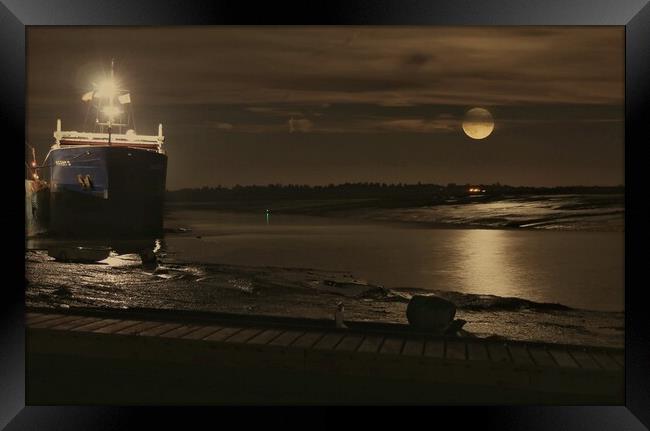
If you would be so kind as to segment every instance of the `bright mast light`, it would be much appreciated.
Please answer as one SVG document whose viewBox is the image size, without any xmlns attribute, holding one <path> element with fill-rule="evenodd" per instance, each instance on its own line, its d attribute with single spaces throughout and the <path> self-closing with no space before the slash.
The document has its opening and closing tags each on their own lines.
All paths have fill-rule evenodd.
<svg viewBox="0 0 650 431">
<path fill-rule="evenodd" d="M 117 95 L 119 86 L 115 80 L 111 78 L 106 78 L 97 85 L 96 88 L 95 97 L 110 99 L 113 98 Z"/>
<path fill-rule="evenodd" d="M 101 112 L 106 115 L 108 120 L 106 124 L 108 127 L 108 145 L 111 146 L 112 127 L 115 117 L 121 114 L 122 112 L 120 108 L 114 104 L 114 99 L 119 93 L 119 88 L 114 76 L 114 59 L 111 59 L 111 66 L 110 77 L 101 81 L 96 90 L 96 95 L 100 98 L 107 99 L 107 104 L 101 108 Z"/>
</svg>

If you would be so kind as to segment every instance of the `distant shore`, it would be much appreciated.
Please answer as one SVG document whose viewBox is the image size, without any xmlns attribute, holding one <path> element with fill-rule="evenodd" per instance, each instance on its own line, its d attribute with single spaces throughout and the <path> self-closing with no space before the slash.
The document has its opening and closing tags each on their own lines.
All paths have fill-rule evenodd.
<svg viewBox="0 0 650 431">
<path fill-rule="evenodd" d="M 576 195 L 592 196 L 597 195 L 607 196 L 609 202 L 613 196 L 618 196 L 619 203 L 624 204 L 624 186 L 577 186 L 555 187 L 519 187 L 496 184 L 489 185 L 455 184 L 442 185 L 426 184 L 344 183 L 346 184 L 319 186 L 297 185 L 282 185 L 218 187 L 207 187 L 167 191 L 165 199 L 168 205 L 187 205 L 208 204 L 212 209 L 249 210 L 262 210 L 271 209 L 285 212 L 336 211 L 365 208 L 403 208 L 444 205 L 459 205 L 467 203 L 492 202 L 507 199 L 533 197 L 537 199 L 543 196 Z"/>
<path fill-rule="evenodd" d="M 284 214 L 344 218 L 365 222 L 397 223 L 401 225 L 443 229 L 524 229 L 613 231 L 624 232 L 624 195 L 607 188 L 596 194 L 592 187 L 589 193 L 560 194 L 556 193 L 537 194 L 506 194 L 472 193 L 455 196 L 450 194 L 434 195 L 417 199 L 412 196 L 329 198 L 292 198 L 288 196 L 280 196 L 275 200 L 253 196 L 247 199 L 229 199 L 224 195 L 223 199 L 206 200 L 211 194 L 201 194 L 193 200 L 166 200 L 167 211 L 187 209 L 200 209 L 239 213 L 256 213 L 271 216 Z M 175 195 L 177 199 L 184 195 Z"/>
</svg>

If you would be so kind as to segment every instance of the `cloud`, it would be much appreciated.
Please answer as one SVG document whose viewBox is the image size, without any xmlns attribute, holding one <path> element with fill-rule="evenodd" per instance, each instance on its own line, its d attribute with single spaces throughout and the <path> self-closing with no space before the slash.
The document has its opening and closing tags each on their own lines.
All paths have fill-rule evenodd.
<svg viewBox="0 0 650 431">
<path fill-rule="evenodd" d="M 305 118 L 301 118 L 295 119 L 292 116 L 288 121 L 289 133 L 300 132 L 307 133 L 312 131 L 314 127 L 314 123 L 310 120 Z"/>
<path fill-rule="evenodd" d="M 432 54 L 419 52 L 415 52 L 408 55 L 404 58 L 403 63 L 405 66 L 410 67 L 419 68 L 425 65 L 430 62 L 435 58 Z"/>
<path fill-rule="evenodd" d="M 245 108 L 247 111 L 255 113 L 264 114 L 272 116 L 279 116 L 283 117 L 290 116 L 300 116 L 304 115 L 302 111 L 297 110 L 293 109 L 287 109 L 287 107 L 273 106 L 275 107 L 263 106 L 254 106 Z"/>
<path fill-rule="evenodd" d="M 460 125 L 460 120 L 449 118 L 439 118 L 431 120 L 423 119 L 407 119 L 391 120 L 385 121 L 379 124 L 379 127 L 385 130 L 400 132 L 425 133 L 432 133 L 449 132 L 457 130 Z"/>
<path fill-rule="evenodd" d="M 129 86 L 139 97 L 139 104 L 149 106 L 218 103 L 226 104 L 241 103 L 256 106 L 281 102 L 312 104 L 366 103 L 387 106 L 411 106 L 424 104 L 497 105 L 554 103 L 595 104 L 622 104 L 624 99 L 624 29 L 612 27 L 384 27 L 222 27 L 214 28 L 35 28 L 28 30 L 28 101 L 45 101 L 76 88 L 81 96 L 92 79 L 89 75 L 98 47 L 129 46 L 120 52 L 118 72 L 124 75 Z M 70 73 L 69 64 L 79 65 L 80 72 Z M 65 65 L 56 60 L 63 57 L 70 59 Z M 159 51 L 158 46 L 165 46 L 164 55 Z M 49 85 L 54 80 L 62 85 Z"/>
<path fill-rule="evenodd" d="M 300 117 L 291 117 L 283 124 L 277 122 L 269 123 L 254 122 L 240 123 L 232 128 L 232 132 L 265 134 L 272 133 L 288 133 L 335 134 L 394 134 L 427 133 L 446 133 L 458 131 L 460 127 L 460 119 L 450 115 L 441 115 L 435 118 L 413 118 L 393 119 L 385 117 L 368 117 L 364 118 L 339 116 L 334 118 L 323 118 L 316 122 L 308 118 Z"/>
</svg>

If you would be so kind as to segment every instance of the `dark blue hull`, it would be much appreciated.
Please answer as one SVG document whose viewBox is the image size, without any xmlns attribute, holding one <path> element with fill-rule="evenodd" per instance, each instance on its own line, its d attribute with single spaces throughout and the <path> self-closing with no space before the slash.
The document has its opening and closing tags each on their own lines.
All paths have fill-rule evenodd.
<svg viewBox="0 0 650 431">
<path fill-rule="evenodd" d="M 46 233 L 48 229 L 49 221 L 49 197 L 50 199 L 49 189 L 45 182 L 33 180 L 25 180 L 25 233 L 26 237 L 30 237 Z"/>
<path fill-rule="evenodd" d="M 64 236 L 83 236 L 104 237 L 127 236 L 147 236 L 161 233 L 163 225 L 163 208 L 166 178 L 167 156 L 157 152 L 124 147 L 96 146 L 65 147 L 52 150 L 49 156 L 50 174 L 50 232 L 55 235 Z"/>
</svg>

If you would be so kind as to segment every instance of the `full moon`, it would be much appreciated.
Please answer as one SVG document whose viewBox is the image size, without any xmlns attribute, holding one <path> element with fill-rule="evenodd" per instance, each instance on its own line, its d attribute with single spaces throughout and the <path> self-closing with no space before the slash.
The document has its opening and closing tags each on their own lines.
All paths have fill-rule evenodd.
<svg viewBox="0 0 650 431">
<path fill-rule="evenodd" d="M 490 112 L 483 108 L 476 107 L 469 110 L 466 114 L 462 124 L 463 130 L 467 136 L 473 139 L 483 139 L 490 135 L 494 128 L 494 121 Z"/>
</svg>

